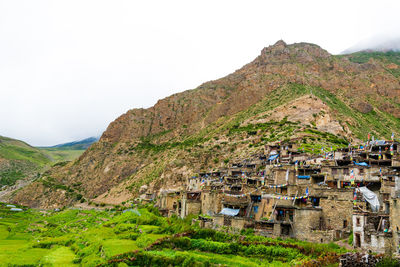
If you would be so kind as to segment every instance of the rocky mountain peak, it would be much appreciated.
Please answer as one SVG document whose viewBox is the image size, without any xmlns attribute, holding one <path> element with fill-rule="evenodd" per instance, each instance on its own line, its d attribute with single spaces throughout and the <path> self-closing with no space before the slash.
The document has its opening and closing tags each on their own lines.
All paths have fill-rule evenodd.
<svg viewBox="0 0 400 267">
<path fill-rule="evenodd" d="M 278 64 L 293 62 L 304 63 L 308 63 L 313 61 L 318 58 L 327 58 L 331 56 L 328 52 L 317 45 L 308 43 L 297 43 L 288 45 L 282 40 L 280 40 L 273 45 L 266 47 L 262 49 L 261 54 L 258 59 L 262 64 L 274 63 Z"/>
</svg>

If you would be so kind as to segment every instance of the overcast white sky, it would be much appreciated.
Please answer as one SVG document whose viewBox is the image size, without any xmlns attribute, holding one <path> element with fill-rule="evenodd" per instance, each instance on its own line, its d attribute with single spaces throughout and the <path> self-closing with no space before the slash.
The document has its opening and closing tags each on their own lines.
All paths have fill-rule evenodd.
<svg viewBox="0 0 400 267">
<path fill-rule="evenodd" d="M 194 88 L 206 81 L 216 79 L 232 72 L 255 58 L 262 48 L 282 39 L 289 43 L 305 41 L 315 43 L 335 54 L 340 52 L 367 38 L 378 34 L 388 36 L 399 35 L 400 15 L 400 1 L 337 1 L 281 1 L 226 1 L 216 0 L 188 1 L 148 1 L 96 0 L 36 1 L 0 0 L 0 135 L 21 139 L 33 145 L 51 145 L 102 134 L 110 122 L 129 109 L 152 106 L 159 99 L 180 91 Z"/>
</svg>

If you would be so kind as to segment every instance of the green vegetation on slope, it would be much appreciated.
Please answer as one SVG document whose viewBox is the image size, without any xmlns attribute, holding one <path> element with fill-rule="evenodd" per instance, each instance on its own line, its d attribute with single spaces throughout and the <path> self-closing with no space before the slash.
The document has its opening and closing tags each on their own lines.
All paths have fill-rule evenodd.
<svg viewBox="0 0 400 267">
<path fill-rule="evenodd" d="M 115 266 L 124 263 L 130 266 L 166 266 L 170 264 L 174 266 L 249 266 L 290 266 L 294 264 L 303 264 L 311 260 L 315 260 L 322 266 L 330 264 L 337 261 L 337 256 L 346 251 L 334 244 L 316 244 L 293 240 L 272 239 L 250 234 L 245 235 L 231 234 L 208 229 L 200 229 L 195 225 L 191 225 L 191 218 L 183 219 L 161 217 L 156 209 L 150 206 L 122 211 L 116 209 L 104 211 L 86 210 L 67 210 L 59 212 L 39 212 L 35 210 L 27 210 L 17 213 L 11 211 L 4 204 L 0 204 L 0 265 L 16 266 L 20 265 L 31 266 L 43 265 L 48 266 L 95 266 L 99 264 L 106 266 Z"/>
<path fill-rule="evenodd" d="M 347 125 L 355 136 L 362 140 L 365 139 L 368 133 L 374 134 L 381 137 L 390 138 L 391 132 L 398 132 L 400 128 L 400 119 L 396 118 L 392 114 L 380 111 L 377 106 L 370 112 L 366 113 L 362 113 L 353 108 L 351 103 L 346 103 L 330 92 L 322 88 L 309 86 L 298 84 L 289 84 L 274 91 L 263 100 L 246 111 L 239 113 L 232 126 L 250 117 L 265 111 L 270 110 L 276 107 L 287 103 L 303 95 L 310 94 L 321 99 L 325 103 L 333 110 L 341 123 L 347 123 L 346 121 L 350 120 L 353 122 Z M 375 103 L 369 103 L 372 105 Z"/>
<path fill-rule="evenodd" d="M 77 149 L 54 148 L 53 148 L 38 148 L 42 151 L 52 159 L 52 161 L 56 162 L 65 161 L 71 161 L 77 158 L 81 155 L 82 155 L 85 150 Z"/>
<path fill-rule="evenodd" d="M 285 142 L 297 137 L 302 136 L 297 141 L 302 151 L 320 154 L 323 147 L 325 151 L 346 147 L 351 140 L 347 140 L 344 136 L 338 136 L 327 132 L 319 131 L 314 123 L 306 124 L 299 122 L 292 122 L 285 118 L 280 121 L 268 120 L 268 112 L 306 95 L 311 97 L 318 98 L 328 106 L 335 118 L 344 129 L 349 129 L 355 137 L 361 140 L 365 140 L 369 132 L 377 138 L 389 138 L 392 132 L 399 133 L 400 125 L 400 120 L 390 114 L 383 112 L 376 105 L 369 113 L 361 113 L 351 104 L 323 88 L 291 83 L 289 83 L 269 93 L 264 99 L 245 110 L 229 117 L 223 117 L 192 135 L 172 136 L 170 140 L 166 139 L 163 133 L 142 138 L 139 142 L 132 144 L 125 149 L 121 148 L 117 154 L 150 153 L 154 158 L 158 158 L 161 153 L 167 152 L 176 155 L 183 150 L 188 152 L 195 157 L 203 155 L 205 159 L 210 152 L 216 165 L 223 161 L 229 162 L 229 158 L 235 153 L 237 146 L 245 146 L 257 148 L 261 148 L 266 144 L 279 141 Z M 128 189 L 138 189 L 141 185 L 151 183 L 153 175 L 149 173 L 146 177 L 133 183 Z M 210 162 L 204 162 L 202 168 L 210 168 Z M 369 104 L 374 105 L 372 99 Z M 221 138 L 227 141 L 220 142 Z"/>
<path fill-rule="evenodd" d="M 0 187 L 4 185 L 13 185 L 16 181 L 29 176 L 35 176 L 47 167 L 55 163 L 74 160 L 80 156 L 85 150 L 72 149 L 68 147 L 40 148 L 33 147 L 22 141 L 0 136 Z"/>
<path fill-rule="evenodd" d="M 321 99 L 325 103 L 333 110 L 339 121 L 343 126 L 347 125 L 354 135 L 361 140 L 365 139 L 369 132 L 377 137 L 390 138 L 391 132 L 398 132 L 400 128 L 400 119 L 396 118 L 392 115 L 388 113 L 380 111 L 378 107 L 367 113 L 361 113 L 351 106 L 353 103 L 346 103 L 338 98 L 332 93 L 320 87 L 314 87 L 298 84 L 287 84 L 287 85 L 273 91 L 262 100 L 248 109 L 237 114 L 230 118 L 223 118 L 219 124 L 214 123 L 193 136 L 188 137 L 182 141 L 178 142 L 165 142 L 160 144 L 152 143 L 153 137 L 142 138 L 142 142 L 131 148 L 141 150 L 146 149 L 153 150 L 157 152 L 177 147 L 185 148 L 200 144 L 205 142 L 216 136 L 226 133 L 231 134 L 242 132 L 246 132 L 250 135 L 256 135 L 261 129 L 261 132 L 269 132 L 268 135 L 263 136 L 264 143 L 288 139 L 292 136 L 293 132 L 298 128 L 297 123 L 289 122 L 285 120 L 278 122 L 271 121 L 264 123 L 242 126 L 241 123 L 246 120 L 264 112 L 272 110 L 277 107 L 288 103 L 291 101 L 304 95 L 310 94 Z M 340 137 L 327 133 L 321 133 L 310 127 L 308 133 L 315 135 L 321 142 L 321 146 L 330 146 L 339 147 L 347 145 L 347 141 Z"/>
<path fill-rule="evenodd" d="M 0 136 L 0 158 L 12 160 L 21 160 L 28 161 L 37 165 L 42 166 L 50 162 L 50 160 L 43 152 L 38 149 L 31 146 L 21 141 L 5 137 Z"/>
<path fill-rule="evenodd" d="M 38 149 L 31 146 L 21 141 L 5 137 L 0 136 L 0 187 L 3 185 L 13 185 L 18 180 L 30 175 L 36 175 L 43 167 L 47 165 L 51 162 L 49 157 L 44 153 Z"/>
<path fill-rule="evenodd" d="M 368 62 L 371 58 L 382 62 L 385 64 L 388 64 L 393 63 L 398 65 L 399 67 L 394 69 L 392 69 L 386 68 L 387 71 L 391 73 L 396 77 L 400 77 L 400 56 L 400 52 L 389 51 L 387 52 L 371 52 L 361 51 L 363 52 L 358 52 L 348 55 L 344 55 L 349 58 L 350 61 L 357 63 L 364 63 Z"/>
</svg>

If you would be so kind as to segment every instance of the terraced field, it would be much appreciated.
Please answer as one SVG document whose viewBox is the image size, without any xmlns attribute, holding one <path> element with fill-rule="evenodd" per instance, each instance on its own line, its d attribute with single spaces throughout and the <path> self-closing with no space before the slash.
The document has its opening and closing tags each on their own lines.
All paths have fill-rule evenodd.
<svg viewBox="0 0 400 267">
<path fill-rule="evenodd" d="M 183 219 L 161 217 L 156 209 L 150 206 L 127 209 L 123 211 L 119 208 L 101 211 L 97 210 L 85 210 L 69 209 L 57 212 L 53 211 L 42 211 L 26 209 L 22 212 L 13 211 L 3 203 L 0 207 L 0 266 L 114 266 L 269 266 L 323 266 L 337 263 L 339 255 L 346 250 L 334 244 L 315 244 L 291 240 L 280 240 L 256 236 L 249 231 L 238 234 L 217 231 L 209 229 L 200 229 L 191 223 L 193 218 Z"/>
</svg>

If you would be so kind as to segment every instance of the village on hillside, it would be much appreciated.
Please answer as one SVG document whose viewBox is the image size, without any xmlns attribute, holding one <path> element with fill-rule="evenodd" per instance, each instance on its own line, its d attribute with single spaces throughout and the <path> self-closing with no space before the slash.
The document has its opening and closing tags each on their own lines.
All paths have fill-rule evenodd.
<svg viewBox="0 0 400 267">
<path fill-rule="evenodd" d="M 399 253 L 400 201 L 400 144 L 392 137 L 392 141 L 372 140 L 356 147 L 352 146 L 335 150 L 331 149 L 322 149 L 317 153 L 306 153 L 294 142 L 265 145 L 264 152 L 231 164 L 229 168 L 208 172 L 201 172 L 197 176 L 188 178 L 185 186 L 178 188 L 162 188 L 157 196 L 154 192 L 142 192 L 141 201 L 156 201 L 156 205 L 165 216 L 175 215 L 183 218 L 190 214 L 199 215 L 197 220 L 201 227 L 237 232 L 251 228 L 257 234 L 269 237 L 294 238 L 301 240 L 326 243 L 348 238 L 353 234 L 353 247 L 379 253 Z"/>
</svg>

